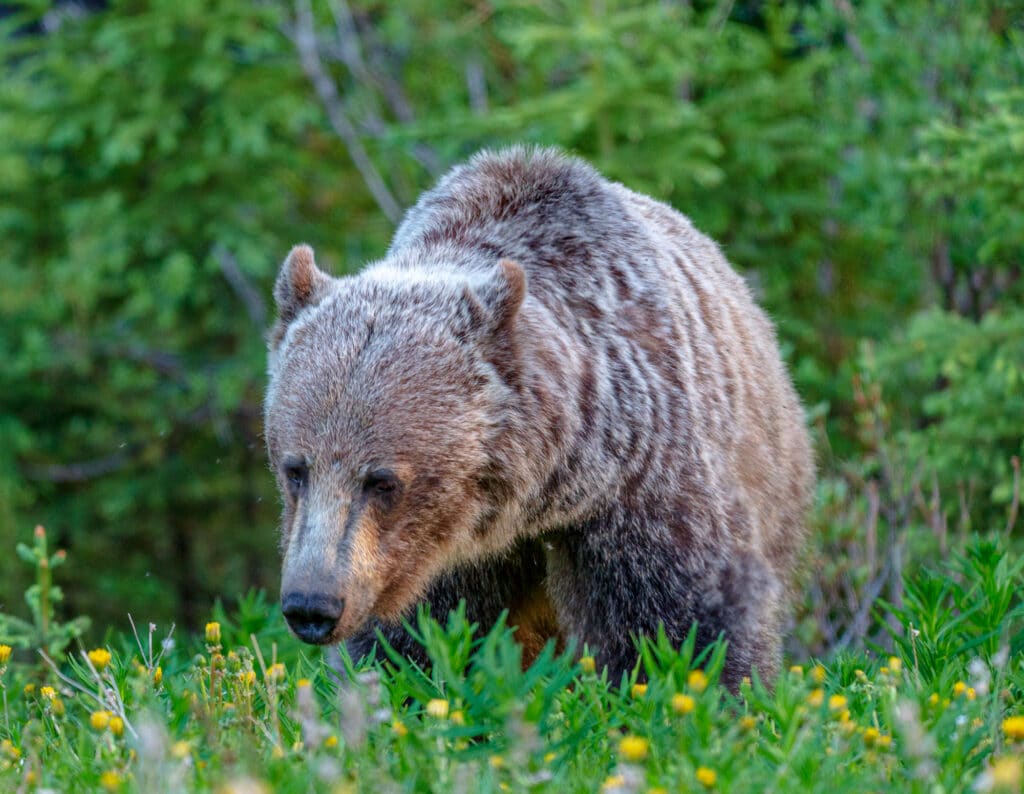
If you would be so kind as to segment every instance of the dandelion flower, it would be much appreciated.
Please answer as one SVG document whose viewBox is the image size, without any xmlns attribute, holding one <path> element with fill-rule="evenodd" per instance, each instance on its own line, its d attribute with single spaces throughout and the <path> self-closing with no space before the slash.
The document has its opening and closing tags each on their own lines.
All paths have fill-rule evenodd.
<svg viewBox="0 0 1024 794">
<path fill-rule="evenodd" d="M 899 657 L 891 656 L 888 660 L 888 666 L 891 671 L 894 675 L 899 675 L 902 670 L 902 661 Z"/>
<path fill-rule="evenodd" d="M 9 740 L 5 739 L 5 740 L 0 741 L 0 753 L 13 761 L 17 761 L 21 756 L 20 750 Z"/>
<path fill-rule="evenodd" d="M 325 739 L 323 743 L 323 747 L 330 749 L 337 747 L 339 741 L 337 736 L 332 734 Z"/>
<path fill-rule="evenodd" d="M 489 757 L 489 762 L 490 766 L 494 769 L 501 769 L 505 764 L 505 759 L 500 755 L 495 754 Z"/>
<path fill-rule="evenodd" d="M 283 681 L 287 676 L 285 665 L 282 663 L 275 663 L 268 668 L 266 674 L 266 679 L 273 681 Z"/>
<path fill-rule="evenodd" d="M 180 760 L 189 756 L 191 752 L 191 746 L 189 742 L 184 740 L 175 741 L 171 748 L 171 755 L 175 758 Z"/>
<path fill-rule="evenodd" d="M 807 701 L 809 705 L 816 708 L 821 706 L 824 702 L 825 694 L 824 689 L 820 688 L 816 688 L 808 695 Z"/>
<path fill-rule="evenodd" d="M 408 730 L 406 726 L 399 720 L 394 720 L 392 724 L 391 729 L 394 734 L 399 737 L 404 737 L 408 734 Z"/>
<path fill-rule="evenodd" d="M 711 788 L 717 783 L 717 773 L 713 770 L 707 767 L 701 766 L 696 771 L 696 778 L 704 787 Z"/>
<path fill-rule="evenodd" d="M 880 736 L 880 732 L 874 727 L 868 727 L 863 734 L 864 744 L 870 747 L 875 745 Z"/>
<path fill-rule="evenodd" d="M 671 700 L 671 707 L 674 712 L 685 715 L 694 711 L 696 703 L 692 696 L 684 694 L 674 694 Z"/>
<path fill-rule="evenodd" d="M 955 697 L 959 697 L 965 695 L 968 688 L 966 684 L 962 681 L 957 681 L 954 685 L 953 689 L 953 693 Z"/>
<path fill-rule="evenodd" d="M 976 690 L 972 687 L 968 687 L 965 694 L 967 699 L 971 701 L 975 700 L 977 696 Z"/>
<path fill-rule="evenodd" d="M 87 655 L 89 660 L 97 671 L 101 671 L 109 665 L 112 657 L 110 652 L 104 648 L 100 648 L 89 651 Z"/>
<path fill-rule="evenodd" d="M 840 694 L 835 694 L 829 697 L 828 704 L 829 710 L 835 712 L 841 711 L 846 708 L 847 702 L 847 698 Z"/>
<path fill-rule="evenodd" d="M 0 644 L 0 666 L 7 664 L 11 657 L 12 653 L 12 647 L 8 645 L 4 644 Z"/>
<path fill-rule="evenodd" d="M 990 771 L 991 779 L 994 786 L 1005 790 L 1018 791 L 1024 776 L 1024 769 L 1020 758 L 1012 756 L 1007 756 L 1000 758 L 993 762 Z"/>
<path fill-rule="evenodd" d="M 100 780 L 101 786 L 108 791 L 117 791 L 120 789 L 122 782 L 122 778 L 120 774 L 113 770 L 108 770 L 101 775 Z"/>
<path fill-rule="evenodd" d="M 754 730 L 757 724 L 757 720 L 754 716 L 746 715 L 740 719 L 739 724 L 741 729 L 748 732 Z"/>
<path fill-rule="evenodd" d="M 90 724 L 92 728 L 98 731 L 103 731 L 108 728 L 112 715 L 110 711 L 104 710 L 94 711 L 90 716 Z"/>
<path fill-rule="evenodd" d="M 881 749 L 889 749 L 892 744 L 892 739 L 890 735 L 880 734 L 875 741 L 875 746 Z"/>
<path fill-rule="evenodd" d="M 449 702 L 444 699 L 431 699 L 426 706 L 426 713 L 432 717 L 439 719 L 446 719 L 449 713 Z"/>
<path fill-rule="evenodd" d="M 646 684 L 637 683 L 632 685 L 631 690 L 631 696 L 634 698 L 639 698 L 643 697 L 646 693 L 648 688 Z"/>
<path fill-rule="evenodd" d="M 820 684 L 824 682 L 826 677 L 826 669 L 821 665 L 815 665 L 812 669 L 812 678 L 814 682 Z"/>
<path fill-rule="evenodd" d="M 161 666 L 157 666 L 154 670 L 152 676 L 152 680 L 155 686 L 159 686 L 162 682 L 163 675 Z"/>
<path fill-rule="evenodd" d="M 584 656 L 579 659 L 579 664 L 583 672 L 589 674 L 595 673 L 596 665 L 594 657 L 590 656 Z"/>
<path fill-rule="evenodd" d="M 706 674 L 701 670 L 692 670 L 689 674 L 687 683 L 690 689 L 698 693 L 703 692 L 706 688 L 708 683 Z"/>
<path fill-rule="evenodd" d="M 623 775 L 611 775 L 604 780 L 601 787 L 601 791 L 608 791 L 616 789 L 624 785 L 625 783 L 625 779 Z"/>
<path fill-rule="evenodd" d="M 109 721 L 109 729 L 112 734 L 119 737 L 123 734 L 124 728 L 124 723 L 122 718 L 118 716 L 112 716 Z"/>
<path fill-rule="evenodd" d="M 453 724 L 461 726 L 465 725 L 465 716 L 463 710 L 456 710 L 450 713 L 450 720 Z"/>
<path fill-rule="evenodd" d="M 205 627 L 205 638 L 207 643 L 211 645 L 219 645 L 221 641 L 221 627 L 219 623 L 215 621 L 213 622 L 208 622 Z"/>
<path fill-rule="evenodd" d="M 1017 741 L 1024 740 L 1024 716 L 1015 716 L 1007 717 L 1002 724 L 1002 729 L 1005 736 L 1010 739 Z"/>
<path fill-rule="evenodd" d="M 40 694 L 42 697 L 52 701 L 56 697 L 56 693 L 54 688 L 50 686 L 43 686 L 40 690 Z"/>
<path fill-rule="evenodd" d="M 620 754 L 626 761 L 633 762 L 643 761 L 647 757 L 649 749 L 649 743 L 647 739 L 641 737 L 630 735 L 623 738 L 619 743 L 618 749 Z"/>
</svg>

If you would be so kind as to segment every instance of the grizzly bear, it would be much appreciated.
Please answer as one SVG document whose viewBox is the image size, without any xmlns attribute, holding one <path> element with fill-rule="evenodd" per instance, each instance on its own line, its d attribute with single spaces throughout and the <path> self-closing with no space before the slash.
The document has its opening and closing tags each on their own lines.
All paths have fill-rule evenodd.
<svg viewBox="0 0 1024 794">
<path fill-rule="evenodd" d="M 724 635 L 728 643 L 723 682 L 733 687 L 755 667 L 764 678 L 775 674 L 795 559 L 803 541 L 814 466 L 802 410 L 778 351 L 773 327 L 717 247 L 676 210 L 603 178 L 585 163 L 549 149 L 516 148 L 477 156 L 451 171 L 408 212 L 384 258 L 351 277 L 333 278 L 319 270 L 308 245 L 291 250 L 273 288 L 280 317 L 270 335 L 265 424 L 270 461 L 282 492 L 282 610 L 295 635 L 309 643 L 346 642 L 354 658 L 372 650 L 378 630 L 403 654 L 422 654 L 401 626 L 422 601 L 441 619 L 464 598 L 469 619 L 488 628 L 506 608 L 529 653 L 550 637 L 587 644 L 615 677 L 636 663 L 635 637 L 663 629 L 678 644 L 696 623 L 698 648 Z"/>
</svg>

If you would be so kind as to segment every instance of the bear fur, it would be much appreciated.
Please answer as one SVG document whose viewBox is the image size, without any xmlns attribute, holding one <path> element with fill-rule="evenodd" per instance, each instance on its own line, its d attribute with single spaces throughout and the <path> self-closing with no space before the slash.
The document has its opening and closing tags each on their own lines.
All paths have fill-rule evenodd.
<svg viewBox="0 0 1024 794">
<path fill-rule="evenodd" d="M 400 626 L 424 600 L 441 619 L 464 598 L 469 618 L 487 628 L 505 608 L 530 653 L 551 636 L 588 644 L 616 677 L 637 661 L 633 635 L 653 634 L 661 624 L 676 644 L 697 624 L 699 649 L 723 634 L 729 642 L 723 681 L 733 687 L 755 667 L 763 678 L 776 674 L 795 560 L 803 542 L 814 465 L 803 413 L 778 351 L 773 327 L 715 244 L 674 209 L 605 179 L 583 162 L 546 148 L 484 152 L 449 173 L 408 212 L 384 259 L 349 277 L 333 278 L 318 270 L 309 246 L 296 246 L 282 266 L 274 291 L 280 318 L 271 332 L 265 422 L 270 461 L 284 495 L 282 596 L 291 624 L 317 643 L 347 641 L 354 658 L 372 649 L 378 629 L 403 653 L 420 652 Z"/>
</svg>

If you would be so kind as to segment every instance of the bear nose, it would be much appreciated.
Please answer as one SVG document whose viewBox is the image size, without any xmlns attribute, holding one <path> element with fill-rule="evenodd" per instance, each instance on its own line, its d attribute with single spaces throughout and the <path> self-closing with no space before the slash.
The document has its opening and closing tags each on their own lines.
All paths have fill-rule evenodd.
<svg viewBox="0 0 1024 794">
<path fill-rule="evenodd" d="M 323 594 L 293 593 L 286 594 L 282 599 L 282 611 L 291 628 L 300 639 L 311 644 L 324 644 L 341 617 L 344 606 L 343 600 Z"/>
</svg>

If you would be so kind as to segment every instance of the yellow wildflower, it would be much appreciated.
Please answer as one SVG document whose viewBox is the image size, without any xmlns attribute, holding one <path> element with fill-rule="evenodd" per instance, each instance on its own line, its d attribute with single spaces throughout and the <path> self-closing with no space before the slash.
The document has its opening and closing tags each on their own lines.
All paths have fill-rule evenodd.
<svg viewBox="0 0 1024 794">
<path fill-rule="evenodd" d="M 100 779 L 100 783 L 103 788 L 109 791 L 116 791 L 120 789 L 122 782 L 121 774 L 113 770 L 108 770 L 101 775 Z"/>
<path fill-rule="evenodd" d="M 828 704 L 829 710 L 835 712 L 842 711 L 847 706 L 847 698 L 840 694 L 835 694 L 829 697 Z"/>
<path fill-rule="evenodd" d="M 750 732 L 757 726 L 757 720 L 754 716 L 746 715 L 740 719 L 739 724 L 742 730 Z"/>
<path fill-rule="evenodd" d="M 122 736 L 124 729 L 124 723 L 122 718 L 118 716 L 111 716 L 109 723 L 109 731 L 115 736 Z"/>
<path fill-rule="evenodd" d="M 689 695 L 683 694 L 674 694 L 671 700 L 671 709 L 677 713 L 685 715 L 695 710 L 695 699 Z"/>
<path fill-rule="evenodd" d="M 239 678 L 244 685 L 251 687 L 255 685 L 256 679 L 256 672 L 252 670 L 239 671 Z"/>
<path fill-rule="evenodd" d="M 393 721 L 391 728 L 392 732 L 396 734 L 399 737 L 404 737 L 408 734 L 408 730 L 405 725 L 401 721 L 397 719 Z"/>
<path fill-rule="evenodd" d="M 87 655 L 89 660 L 97 671 L 101 671 L 107 667 L 111 661 L 112 655 L 106 648 L 100 648 L 89 651 Z"/>
<path fill-rule="evenodd" d="M 211 645 L 219 645 L 221 641 L 221 627 L 219 623 L 215 621 L 213 622 L 208 622 L 205 627 L 205 638 L 207 643 Z"/>
<path fill-rule="evenodd" d="M 65 705 L 62 699 L 58 697 L 54 697 L 51 703 L 51 707 L 54 714 L 58 716 L 63 716 L 65 713 Z"/>
<path fill-rule="evenodd" d="M 450 713 L 450 721 L 454 724 L 460 726 L 465 725 L 465 718 L 463 710 L 456 710 Z"/>
<path fill-rule="evenodd" d="M 935 706 L 939 704 L 939 695 L 936 693 L 932 693 L 929 697 L 928 701 L 930 705 Z"/>
<path fill-rule="evenodd" d="M 902 670 L 902 661 L 899 657 L 891 656 L 888 660 L 888 665 L 891 671 L 895 675 L 899 675 Z"/>
<path fill-rule="evenodd" d="M 4 644 L 0 644 L 0 666 L 7 664 L 12 654 L 12 647 L 8 645 Z"/>
<path fill-rule="evenodd" d="M 888 666 L 882 666 L 879 671 L 881 675 L 885 676 L 889 676 L 890 670 Z"/>
<path fill-rule="evenodd" d="M 643 697 L 646 693 L 648 688 L 646 684 L 637 683 L 632 685 L 631 690 L 631 696 L 634 698 L 638 698 Z"/>
<path fill-rule="evenodd" d="M 439 719 L 446 719 L 449 713 L 449 702 L 444 699 L 431 699 L 426 706 L 426 713 L 432 717 Z"/>
<path fill-rule="evenodd" d="M 495 754 L 489 757 L 489 763 L 492 768 L 497 769 L 501 769 L 505 764 L 505 759 L 500 755 Z"/>
<path fill-rule="evenodd" d="M 1002 722 L 1002 729 L 1005 736 L 1010 739 L 1015 741 L 1024 740 L 1024 716 L 1009 716 Z"/>
<path fill-rule="evenodd" d="M 701 670 L 694 670 L 689 673 L 688 680 L 688 684 L 689 688 L 698 693 L 703 692 L 707 686 L 707 675 Z"/>
<path fill-rule="evenodd" d="M 890 735 L 880 734 L 875 741 L 875 746 L 882 750 L 891 748 L 892 740 Z"/>
<path fill-rule="evenodd" d="M 601 791 L 609 791 L 620 787 L 625 784 L 625 778 L 621 775 L 611 775 L 604 780 L 601 787 Z"/>
<path fill-rule="evenodd" d="M 957 681 L 954 685 L 953 689 L 953 693 L 955 697 L 959 697 L 966 694 L 968 688 L 966 684 L 961 681 Z"/>
<path fill-rule="evenodd" d="M 43 686 L 40 690 L 40 695 L 44 698 L 48 699 L 52 701 L 56 697 L 56 693 L 54 688 L 50 686 Z"/>
<path fill-rule="evenodd" d="M 92 728 L 98 731 L 105 731 L 109 725 L 112 715 L 110 711 L 104 710 L 100 710 L 92 713 L 90 717 L 90 724 Z"/>
<path fill-rule="evenodd" d="M 171 748 L 171 755 L 178 760 L 183 759 L 190 755 L 191 751 L 191 746 L 189 742 L 184 740 L 175 741 Z"/>
<path fill-rule="evenodd" d="M 696 779 L 705 787 L 710 788 L 714 786 L 717 780 L 717 774 L 713 769 L 701 766 L 696 771 Z"/>
<path fill-rule="evenodd" d="M 268 668 L 266 674 L 266 679 L 273 681 L 283 681 L 287 676 L 285 665 L 282 663 L 275 663 Z"/>
<path fill-rule="evenodd" d="M 543 760 L 545 764 L 549 764 L 554 761 L 556 757 L 556 753 L 552 752 L 547 752 L 544 757 Z"/>
<path fill-rule="evenodd" d="M 990 773 L 994 787 L 1012 791 L 1019 791 L 1024 774 L 1024 769 L 1020 758 L 1013 756 L 1004 756 L 994 761 L 991 766 Z"/>
<path fill-rule="evenodd" d="M 825 693 L 823 688 L 816 688 L 808 695 L 807 701 L 809 705 L 816 708 L 821 706 L 824 702 Z"/>
<path fill-rule="evenodd" d="M 339 741 L 337 736 L 332 734 L 325 739 L 323 743 L 323 747 L 330 749 L 337 747 Z"/>
<path fill-rule="evenodd" d="M 854 674 L 857 680 L 862 683 L 867 683 L 869 679 L 865 673 L 862 669 L 855 669 Z"/>
<path fill-rule="evenodd" d="M 583 672 L 589 674 L 594 673 L 596 669 L 596 665 L 594 657 L 590 656 L 584 656 L 579 659 L 580 666 Z"/>
<path fill-rule="evenodd" d="M 11 760 L 16 761 L 21 757 L 21 751 L 9 740 L 5 739 L 5 740 L 0 741 L 0 754 L 2 754 Z"/>
<path fill-rule="evenodd" d="M 968 700 L 972 701 L 976 699 L 976 691 L 973 687 L 969 687 L 966 691 L 966 696 Z"/>
<path fill-rule="evenodd" d="M 630 735 L 624 737 L 619 743 L 618 749 L 620 754 L 626 761 L 633 762 L 643 761 L 647 757 L 649 749 L 649 743 L 647 739 L 636 736 Z"/>
<path fill-rule="evenodd" d="M 864 744 L 870 747 L 875 745 L 880 736 L 880 732 L 874 727 L 870 727 L 864 730 L 863 736 Z"/>
<path fill-rule="evenodd" d="M 300 678 L 296 683 L 296 688 L 302 688 L 311 686 L 310 680 L 306 678 Z"/>
<path fill-rule="evenodd" d="M 162 682 L 163 675 L 161 666 L 157 666 L 153 671 L 152 678 L 154 685 L 159 686 Z"/>
<path fill-rule="evenodd" d="M 804 671 L 802 665 L 794 665 L 790 667 L 790 673 L 795 675 L 802 676 Z"/>
<path fill-rule="evenodd" d="M 814 682 L 820 684 L 824 682 L 826 677 L 826 669 L 821 665 L 815 665 L 812 669 L 812 678 Z"/>
<path fill-rule="evenodd" d="M 23 691 L 25 695 L 30 695 L 34 693 L 35 689 L 35 684 L 29 683 L 24 686 Z"/>
</svg>

